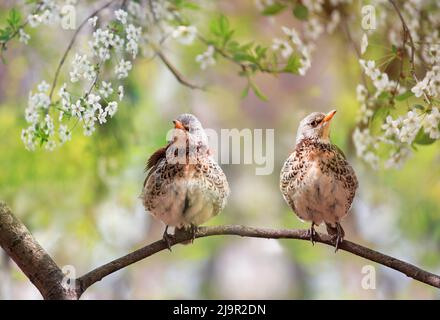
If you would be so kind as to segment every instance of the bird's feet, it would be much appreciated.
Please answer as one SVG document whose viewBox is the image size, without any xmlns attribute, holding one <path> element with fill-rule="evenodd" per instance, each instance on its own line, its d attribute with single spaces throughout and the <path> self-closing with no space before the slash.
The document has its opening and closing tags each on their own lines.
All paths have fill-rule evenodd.
<svg viewBox="0 0 440 320">
<path fill-rule="evenodd" d="M 191 224 L 189 231 L 191 235 L 191 243 L 193 243 L 196 237 L 196 234 L 198 230 L 198 226 L 197 226 L 193 224 Z"/>
<path fill-rule="evenodd" d="M 337 232 L 335 236 L 335 254 L 338 250 L 339 246 L 342 242 L 345 236 L 345 233 L 340 223 L 336 223 L 336 228 Z"/>
<path fill-rule="evenodd" d="M 169 234 L 168 235 L 167 229 L 168 231 L 168 225 L 167 225 L 164 231 L 162 239 L 165 243 L 166 244 L 168 249 L 171 253 L 172 250 L 171 249 L 171 242 L 173 238 L 173 236 Z"/>
<path fill-rule="evenodd" d="M 313 246 L 315 242 L 315 238 L 317 234 L 316 230 L 314 228 L 315 224 L 313 221 L 309 230 L 309 234 L 310 240 L 312 244 Z"/>
<path fill-rule="evenodd" d="M 345 236 L 345 233 L 340 223 L 338 222 L 336 222 L 336 226 L 334 227 L 331 225 L 326 223 L 327 230 L 328 234 L 332 236 L 333 240 L 335 243 L 335 253 L 338 251 L 340 243 L 341 244 L 342 243 Z"/>
</svg>

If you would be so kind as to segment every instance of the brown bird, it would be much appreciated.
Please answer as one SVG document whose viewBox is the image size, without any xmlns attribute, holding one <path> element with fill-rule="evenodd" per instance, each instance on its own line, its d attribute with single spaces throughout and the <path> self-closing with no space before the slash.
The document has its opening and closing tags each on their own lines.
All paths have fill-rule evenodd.
<svg viewBox="0 0 440 320">
<path fill-rule="evenodd" d="M 327 114 L 316 112 L 309 115 L 301 121 L 297 133 L 295 150 L 285 162 L 280 175 L 280 188 L 285 200 L 300 219 L 311 222 L 310 233 L 310 238 L 313 244 L 316 233 L 314 227 L 324 222 L 327 228 L 327 232 L 335 237 L 335 246 L 337 251 L 339 243 L 343 240 L 345 233 L 340 223 L 341 219 L 346 216 L 352 204 L 358 184 L 354 170 L 347 161 L 344 154 L 336 145 L 332 144 L 329 137 L 331 120 L 337 111 L 333 110 Z"/>
<path fill-rule="evenodd" d="M 230 192 L 227 180 L 222 170 L 212 157 L 208 144 L 208 138 L 199 120 L 193 114 L 183 114 L 173 121 L 175 127 L 170 140 L 166 146 L 158 150 L 149 158 L 146 168 L 147 173 L 141 197 L 146 210 L 166 225 L 163 237 L 169 248 L 170 236 L 167 231 L 169 226 L 177 227 L 176 231 L 189 229 L 194 239 L 197 227 L 222 211 L 226 204 L 227 198 Z"/>
</svg>

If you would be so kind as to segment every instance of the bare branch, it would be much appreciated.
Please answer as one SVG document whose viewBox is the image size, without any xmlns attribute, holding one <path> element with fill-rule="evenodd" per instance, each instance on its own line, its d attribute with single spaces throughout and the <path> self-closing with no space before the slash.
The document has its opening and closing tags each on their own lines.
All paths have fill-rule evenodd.
<svg viewBox="0 0 440 320">
<path fill-rule="evenodd" d="M 156 49 L 155 52 L 156 54 L 170 71 L 172 73 L 179 83 L 192 89 L 195 89 L 204 90 L 204 88 L 200 86 L 191 83 L 187 80 L 185 78 L 177 69 L 159 49 Z"/>
<path fill-rule="evenodd" d="M 23 224 L 15 217 L 4 203 L 0 202 L 0 245 L 17 264 L 24 273 L 39 290 L 45 299 L 79 299 L 84 292 L 92 285 L 107 276 L 132 264 L 168 248 L 166 242 L 161 240 L 155 242 L 95 269 L 77 279 L 72 286 L 63 285 L 64 274 L 48 254 L 38 243 Z M 402 273 L 416 280 L 440 289 L 440 277 L 411 264 L 352 242 L 345 240 L 339 245 L 340 249 L 393 269 Z M 225 226 L 201 227 L 197 230 L 195 237 L 200 238 L 212 236 L 236 235 L 234 236 L 274 239 L 287 239 L 310 240 L 308 230 L 283 230 L 249 227 L 238 225 L 223 225 Z M 192 234 L 184 232 L 180 232 L 170 238 L 170 246 L 191 240 Z M 334 247 L 334 240 L 331 236 L 318 233 L 314 241 Z"/>
<path fill-rule="evenodd" d="M 440 277 L 408 263 L 349 241 L 345 240 L 339 245 L 339 249 L 378 263 L 398 271 L 416 280 L 435 287 L 440 288 Z M 196 234 L 196 238 L 220 235 L 234 235 L 244 237 L 249 237 L 273 239 L 294 239 L 310 241 L 310 236 L 307 230 L 277 230 L 273 229 L 249 227 L 237 225 L 224 225 L 226 226 L 204 227 L 200 227 Z M 80 286 L 80 294 L 93 284 L 107 276 L 132 264 L 148 257 L 156 253 L 167 249 L 167 245 L 162 239 L 106 264 L 91 271 L 78 279 Z M 191 234 L 179 233 L 172 238 L 169 244 L 173 245 L 190 240 L 191 240 Z M 332 246 L 334 246 L 334 241 L 331 236 L 323 234 L 317 234 L 315 241 Z"/>
</svg>

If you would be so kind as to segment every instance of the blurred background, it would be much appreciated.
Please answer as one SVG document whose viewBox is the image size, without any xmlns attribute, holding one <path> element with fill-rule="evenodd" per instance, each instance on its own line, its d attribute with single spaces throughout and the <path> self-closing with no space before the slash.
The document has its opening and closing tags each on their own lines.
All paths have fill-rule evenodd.
<svg viewBox="0 0 440 320">
<path fill-rule="evenodd" d="M 171 120 L 181 113 L 190 112 L 196 115 L 206 128 L 275 129 L 275 167 L 272 175 L 256 176 L 254 165 L 222 165 L 232 191 L 228 205 L 220 215 L 209 221 L 208 225 L 237 224 L 275 228 L 309 228 L 292 213 L 279 192 L 279 170 L 294 146 L 298 122 L 311 111 L 339 110 L 332 124 L 332 139 L 345 153 L 356 170 L 360 185 L 351 213 L 343 222 L 347 239 L 417 265 L 434 273 L 440 274 L 440 155 L 438 143 L 420 148 L 400 170 L 374 170 L 356 158 L 351 138 L 359 108 L 356 98 L 356 85 L 359 81 L 360 71 L 356 57 L 338 33 L 322 37 L 314 54 L 311 68 L 305 77 L 260 75 L 255 80 L 269 100 L 264 102 L 251 93 L 244 99 L 240 95 L 247 82 L 237 75 L 237 66 L 223 61 L 203 72 L 193 58 L 206 48 L 197 45 L 186 47 L 170 43 L 167 53 L 170 59 L 191 82 L 208 85 L 208 91 L 192 90 L 179 84 L 169 70 L 158 60 L 138 59 L 126 83 L 126 95 L 115 117 L 96 131 L 92 137 L 84 137 L 81 129 L 74 131 L 72 141 L 51 152 L 38 149 L 34 152 L 26 151 L 20 138 L 21 130 L 26 126 L 24 115 L 28 94 L 43 78 L 50 82 L 57 64 L 73 32 L 68 30 L 40 27 L 32 31 L 29 46 L 13 43 L 5 54 L 6 64 L 0 64 L 0 198 L 8 204 L 60 266 L 73 265 L 78 276 L 131 251 L 161 238 L 165 226 L 145 212 L 139 197 L 145 176 L 144 167 L 147 157 L 166 143 L 165 135 L 172 126 Z M 163 251 L 112 275 L 88 289 L 81 299 L 158 299 L 187 298 L 250 299 L 254 298 L 279 299 L 440 299 L 438 290 L 410 279 L 400 273 L 342 251 L 335 253 L 333 248 L 304 241 L 255 239 L 224 236 L 196 240 L 193 245 L 173 247 L 173 252 Z M 270 43 L 274 33 L 279 33 L 279 23 L 259 14 L 253 1 L 232 2 L 220 1 L 211 7 L 212 14 L 219 10 L 228 16 L 239 37 Z M 39 292 L 4 253 L 0 250 L 0 299 L 41 299 Z M 376 290 L 362 289 L 362 267 L 373 264 L 376 271 Z M 7 1 L 0 4 L 0 19 L 13 4 Z M 87 41 L 89 34 L 85 29 L 79 41 Z M 91 6 L 78 14 L 83 17 L 91 11 Z M 196 26 L 205 16 L 194 17 Z M 292 26 L 292 20 L 285 16 L 285 24 Z"/>
</svg>

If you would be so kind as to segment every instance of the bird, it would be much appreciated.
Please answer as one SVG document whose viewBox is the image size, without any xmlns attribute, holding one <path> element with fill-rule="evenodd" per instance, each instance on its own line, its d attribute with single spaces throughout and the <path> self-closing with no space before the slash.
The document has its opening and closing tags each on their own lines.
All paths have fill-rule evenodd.
<svg viewBox="0 0 440 320">
<path fill-rule="evenodd" d="M 332 236 L 335 243 L 335 253 L 346 235 L 341 225 L 341 219 L 345 217 L 350 209 L 358 186 L 358 181 L 354 170 L 347 160 L 341 149 L 330 141 L 330 124 L 337 110 L 333 110 L 328 113 L 314 112 L 302 119 L 298 128 L 294 150 L 286 160 L 281 170 L 280 177 L 280 189 L 284 199 L 290 207 L 301 220 L 311 222 L 309 231 L 310 239 L 313 245 L 316 234 L 315 226 L 325 223 L 328 234 Z"/>
<path fill-rule="evenodd" d="M 150 156 L 147 162 L 145 170 L 147 175 L 143 185 L 143 190 L 141 196 L 145 209 L 153 216 L 163 222 L 166 226 L 162 237 L 171 251 L 170 242 L 172 236 L 168 232 L 168 226 L 176 227 L 175 232 L 183 230 L 191 233 L 193 242 L 198 227 L 223 210 L 227 202 L 230 191 L 227 179 L 221 168 L 214 159 L 208 144 L 208 137 L 199 120 L 193 114 L 181 114 L 173 121 L 174 127 L 167 145 L 159 149 Z"/>
</svg>

